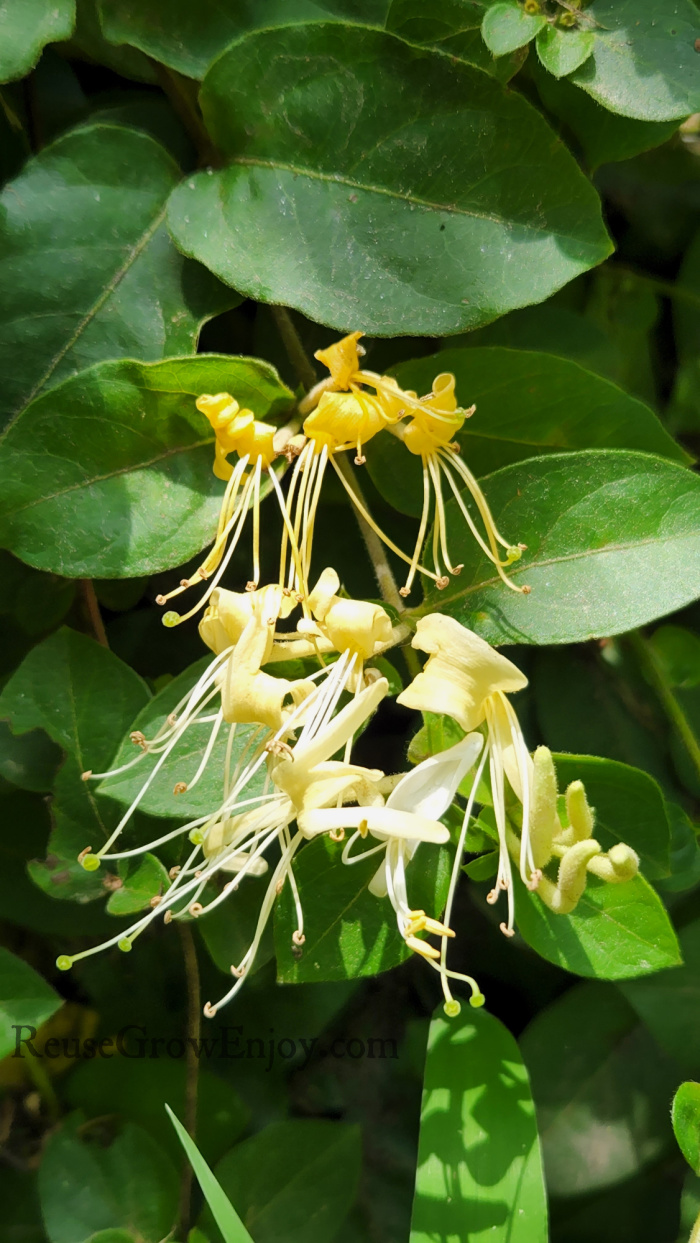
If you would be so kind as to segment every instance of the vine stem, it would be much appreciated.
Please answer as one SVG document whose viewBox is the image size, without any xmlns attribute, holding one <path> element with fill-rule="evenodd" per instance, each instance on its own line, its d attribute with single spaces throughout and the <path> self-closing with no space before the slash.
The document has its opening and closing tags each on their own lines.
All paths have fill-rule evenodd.
<svg viewBox="0 0 700 1243">
<path fill-rule="evenodd" d="M 201 1035 L 201 1017 L 202 1013 L 200 979 L 195 945 L 190 925 L 179 921 L 177 925 L 181 940 L 187 988 L 186 1059 L 186 1074 L 183 1124 L 192 1141 L 196 1141 L 196 1133 L 199 1075 L 199 1061 L 198 1052 Z M 189 1160 L 185 1159 L 181 1177 L 178 1216 L 180 1230 L 185 1236 L 189 1226 L 193 1173 Z"/>
<path fill-rule="evenodd" d="M 281 338 L 287 352 L 291 364 L 301 385 L 307 390 L 316 386 L 317 378 L 314 368 L 307 355 L 287 307 L 279 305 L 271 305 L 271 311 Z"/>
<path fill-rule="evenodd" d="M 669 683 L 662 665 L 652 645 L 638 630 L 628 635 L 628 643 L 636 655 L 639 665 L 647 680 L 652 687 L 669 720 L 681 739 L 699 777 L 700 777 L 700 745 L 689 721 Z"/>
<path fill-rule="evenodd" d="M 196 95 L 198 85 L 176 71 L 153 59 L 149 58 L 160 86 L 184 126 L 198 153 L 200 166 L 218 166 L 221 162 L 203 120 L 197 104 Z"/>
<path fill-rule="evenodd" d="M 109 643 L 92 579 L 80 579 L 80 590 L 85 608 L 95 639 L 105 648 L 109 648 Z"/>
</svg>

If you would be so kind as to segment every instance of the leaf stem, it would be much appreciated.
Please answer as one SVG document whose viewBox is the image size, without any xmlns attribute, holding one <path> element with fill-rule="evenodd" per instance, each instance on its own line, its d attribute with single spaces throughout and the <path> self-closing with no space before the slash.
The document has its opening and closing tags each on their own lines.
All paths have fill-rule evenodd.
<svg viewBox="0 0 700 1243">
<path fill-rule="evenodd" d="M 94 585 L 91 579 L 80 579 L 79 584 L 84 606 L 95 640 L 104 647 L 109 649 L 109 644 L 95 591 Z"/>
<path fill-rule="evenodd" d="M 300 384 L 307 390 L 313 388 L 317 382 L 317 378 L 314 368 L 307 355 L 287 307 L 279 305 L 271 305 L 270 309 L 291 363 Z"/>
<path fill-rule="evenodd" d="M 183 1118 L 185 1129 L 194 1142 L 196 1138 L 199 1073 L 199 1058 L 197 1052 L 201 1035 L 201 1019 L 202 1009 L 199 971 L 195 944 L 189 924 L 178 921 L 178 928 L 181 939 L 187 988 L 186 1065 L 185 1097 Z M 178 1220 L 181 1233 L 186 1236 L 190 1222 L 193 1173 L 190 1163 L 186 1158 L 182 1171 L 178 1212 Z"/>
<path fill-rule="evenodd" d="M 700 777 L 700 745 L 691 725 L 668 680 L 664 669 L 651 643 L 638 631 L 633 631 L 627 637 L 628 643 L 635 654 L 642 672 L 653 689 L 670 722 L 680 738 L 699 777 Z"/>
</svg>

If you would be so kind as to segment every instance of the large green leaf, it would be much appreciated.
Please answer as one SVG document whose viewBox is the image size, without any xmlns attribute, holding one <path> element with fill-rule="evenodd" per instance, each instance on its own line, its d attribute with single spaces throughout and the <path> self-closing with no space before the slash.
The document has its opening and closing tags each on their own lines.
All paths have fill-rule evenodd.
<svg viewBox="0 0 700 1243">
<path fill-rule="evenodd" d="M 495 346 L 445 350 L 436 355 L 398 365 L 393 371 L 403 388 L 429 394 L 435 377 L 442 370 L 455 374 L 456 392 L 462 407 L 476 403 L 476 413 L 464 423 L 456 438 L 471 470 L 478 476 L 539 454 L 588 448 L 621 448 L 647 451 L 683 463 L 688 457 L 667 432 L 651 409 L 615 385 L 574 362 L 551 354 Z M 396 437 L 383 433 L 367 444 L 368 469 L 378 490 L 396 508 L 407 514 L 420 515 L 423 497 L 421 459 L 408 452 Z"/>
<path fill-rule="evenodd" d="M 283 410 L 292 397 L 270 365 L 254 359 L 213 355 L 201 355 L 146 364 L 129 360 L 100 363 L 36 398 L 9 430 L 0 448 L 0 541 L 31 564 L 71 576 L 132 577 L 182 564 L 213 538 L 223 487 L 212 474 L 214 434 L 207 420 L 196 410 L 194 398 L 204 392 L 228 391 L 262 418 Z"/>
<path fill-rule="evenodd" d="M 670 871 L 670 827 L 664 797 L 658 784 L 646 772 L 612 760 L 589 756 L 555 755 L 559 788 L 563 791 L 570 782 L 580 779 L 584 783 L 589 803 L 595 810 L 595 835 L 605 851 L 622 840 L 639 854 L 641 870 L 650 880 L 668 876 Z"/>
<path fill-rule="evenodd" d="M 305 845 L 294 862 L 294 873 L 304 913 L 305 941 L 301 955 L 291 941 L 297 925 L 295 909 L 289 885 L 283 889 L 275 911 L 275 942 L 279 980 L 284 983 L 347 979 L 376 974 L 397 965 L 410 955 L 397 929 L 396 918 L 388 898 L 378 899 L 367 888 L 383 857 L 381 853 L 357 864 L 346 866 L 339 861 L 343 848 L 324 836 Z M 446 849 L 422 845 L 407 870 L 407 884 L 412 906 L 438 916 L 444 905 L 449 874 L 449 855 Z"/>
<path fill-rule="evenodd" d="M 216 1166 L 216 1177 L 257 1243 L 331 1243 L 356 1194 L 361 1162 L 360 1134 L 358 1127 L 319 1119 L 304 1119 L 273 1123 L 256 1135 L 233 1148 Z M 204 1212 L 201 1225 L 212 1243 L 221 1243 L 222 1235 L 214 1228 L 210 1212 Z"/>
<path fill-rule="evenodd" d="M 106 1146 L 104 1132 L 86 1127 L 81 1114 L 70 1116 L 51 1136 L 44 1152 L 39 1175 L 39 1189 L 45 1228 L 50 1243 L 87 1243 L 97 1231 L 123 1228 L 130 1231 L 143 1243 L 157 1243 L 170 1234 L 177 1210 L 178 1178 L 173 1164 L 146 1132 L 130 1123 Z"/>
<path fill-rule="evenodd" d="M 585 892 L 570 915 L 553 914 L 534 893 L 527 891 L 516 872 L 515 876 L 516 924 L 525 941 L 545 959 L 581 976 L 612 980 L 630 979 L 679 964 L 681 960 L 679 947 L 671 922 L 659 897 L 641 875 L 622 884 L 608 884 L 593 877 L 589 878 Z"/>
<path fill-rule="evenodd" d="M 485 1012 L 466 1009 L 457 1019 L 446 1020 L 438 1010 L 431 1023 L 426 1062 L 414 1204 L 410 1243 L 432 1243 L 436 1240 L 461 1240 L 468 1243 L 487 1238 L 495 1243 L 545 1243 L 548 1237 L 546 1201 L 537 1128 L 527 1071 L 513 1037 L 496 1018 Z"/>
<path fill-rule="evenodd" d="M 297 307 L 310 317 L 340 329 L 361 328 L 376 335 L 453 333 L 483 323 L 514 307 L 539 301 L 610 252 L 597 197 L 569 154 L 530 105 L 486 75 L 443 54 L 410 46 L 393 36 L 353 26 L 317 24 L 251 34 L 232 46 L 209 70 L 200 97 L 206 123 L 228 166 L 187 179 L 171 198 L 167 221 L 178 245 L 240 291 L 259 299 Z"/>
<path fill-rule="evenodd" d="M 75 21 L 75 0 L 4 0 L 0 10 L 0 83 L 23 77 L 32 69 L 38 60 L 44 46 L 48 43 L 70 37 Z"/>
<path fill-rule="evenodd" d="M 647 454 L 605 450 L 539 457 L 504 468 L 484 481 L 484 491 L 495 519 L 505 538 L 528 545 L 521 562 L 508 571 L 514 583 L 530 585 L 529 596 L 513 592 L 495 576 L 491 563 L 481 554 L 453 500 L 447 507 L 451 554 L 465 569 L 441 592 L 432 591 L 417 612 L 426 613 L 435 608 L 449 612 L 492 643 L 566 643 L 621 633 L 686 605 L 700 594 L 700 478 L 678 465 Z"/>
<path fill-rule="evenodd" d="M 204 0 L 196 9 L 186 0 L 99 0 L 104 34 L 116 44 L 131 44 L 174 69 L 195 78 L 203 78 L 209 66 L 237 37 L 255 30 L 315 21 L 338 21 L 386 28 L 411 43 L 433 45 L 504 80 L 511 76 L 519 62 L 513 57 L 492 58 L 481 37 L 480 30 L 485 0 L 443 0 L 438 10 L 428 10 L 422 0 L 242 0 Z"/>
<path fill-rule="evenodd" d="M 212 724 L 202 723 L 187 729 L 154 779 L 140 805 L 143 811 L 154 816 L 177 817 L 184 821 L 216 810 L 223 800 L 223 779 L 229 729 L 226 725 L 220 732 L 203 775 L 191 791 L 174 794 L 175 784 L 193 779 L 212 731 Z M 129 729 L 143 732 L 147 738 L 152 738 L 179 702 L 195 684 L 214 657 L 203 658 L 172 681 L 133 719 Z M 117 777 L 107 779 L 100 784 L 99 792 L 128 807 L 136 796 L 160 757 L 145 757 L 140 764 Z M 230 760 L 233 768 L 255 732 L 255 727 L 238 725 L 235 731 Z M 116 768 L 133 759 L 136 753 L 129 737 L 125 736 L 120 741 L 121 745 L 110 766 Z M 246 789 L 245 798 L 261 794 L 268 770 L 263 765 Z"/>
<path fill-rule="evenodd" d="M 659 1156 L 669 1139 L 668 1101 L 678 1074 L 671 1063 L 663 1058 L 649 1033 L 639 1024 L 633 1011 L 613 986 L 587 982 L 570 990 L 534 1017 L 521 1039 L 521 1049 L 531 1077 L 543 1152 L 549 1194 L 565 1196 L 594 1191 L 623 1181 Z"/>
<path fill-rule="evenodd" d="M 607 108 L 626 116 L 652 121 L 664 121 L 684 117 L 700 107 L 700 81 L 694 44 L 700 33 L 700 15 L 690 0 L 678 0 L 660 5 L 657 0 L 595 0 L 586 10 L 586 26 L 595 21 L 595 43 L 592 55 L 572 76 L 572 80 Z"/>
<path fill-rule="evenodd" d="M 63 1001 L 32 967 L 6 949 L 0 946 L 0 1060 L 15 1050 L 17 1037 L 22 1038 L 31 1034 L 26 1031 L 16 1032 L 17 1025 L 28 1025 L 37 1029 L 61 1007 Z"/>
<path fill-rule="evenodd" d="M 0 403 L 0 426 L 13 422 L 37 392 L 96 362 L 131 354 L 148 360 L 194 349 L 202 322 L 237 302 L 235 296 L 197 265 L 185 261 L 170 242 L 164 223 L 165 202 L 181 175 L 171 156 L 148 134 L 114 125 L 91 125 L 62 136 L 34 157 L 0 196 L 0 250 L 3 278 L 0 300 L 0 358 L 5 378 Z"/>
<path fill-rule="evenodd" d="M 700 1011 L 700 920 L 696 919 L 681 930 L 679 936 L 683 965 L 644 980 L 630 981 L 622 986 L 623 992 L 663 1049 L 672 1056 L 685 1074 L 700 1076 L 700 1052 L 697 1039 L 698 1015 Z"/>
</svg>

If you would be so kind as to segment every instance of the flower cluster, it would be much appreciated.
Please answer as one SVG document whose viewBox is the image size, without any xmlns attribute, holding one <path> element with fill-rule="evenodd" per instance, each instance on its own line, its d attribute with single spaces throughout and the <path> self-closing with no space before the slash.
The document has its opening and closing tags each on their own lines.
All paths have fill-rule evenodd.
<svg viewBox="0 0 700 1243">
<path fill-rule="evenodd" d="M 84 773 L 84 780 L 106 780 L 145 762 L 148 775 L 112 834 L 97 853 L 88 848 L 79 856 L 85 870 L 134 857 L 180 838 L 192 847 L 169 873 L 169 885 L 129 927 L 100 946 L 57 960 L 61 968 L 111 945 L 127 950 L 152 921 L 197 918 L 221 904 L 250 876 L 269 876 L 253 937 L 241 960 L 230 967 L 235 982 L 220 1000 L 204 1008 L 210 1017 L 237 993 L 252 966 L 277 897 L 288 884 L 296 912 L 292 941 L 297 953 L 305 942 L 304 912 L 292 865 L 303 843 L 325 834 L 344 845 L 337 866 L 346 868 L 374 855 L 377 865 L 369 890 L 378 900 L 391 902 L 403 942 L 440 974 L 448 1014 L 460 1010 L 449 983 L 457 979 L 469 985 L 472 1005 L 484 1002 L 476 981 L 446 965 L 454 898 L 475 802 L 491 799 L 498 849 L 497 877 L 488 902 L 506 891 L 508 911 L 501 930 L 512 937 L 515 918 L 514 869 L 553 913 L 571 914 L 591 877 L 612 884 L 634 878 L 640 861 L 624 843 L 604 852 L 595 835 L 595 820 L 581 782 L 573 782 L 560 797 L 551 753 L 541 746 L 531 757 L 509 696 L 528 683 L 513 663 L 451 617 L 434 612 L 419 618 L 411 644 L 428 659 L 397 700 L 411 710 L 449 715 L 464 732 L 462 740 L 404 773 L 390 774 L 352 762 L 353 741 L 389 692 L 389 683 L 373 661 L 410 632 L 407 625 L 396 626 L 382 605 L 347 598 L 335 568 L 327 567 L 312 588 L 309 584 L 314 524 L 326 465 L 349 448 L 360 465 L 367 440 L 388 428 L 423 462 L 424 502 L 419 534 L 409 565 L 405 594 L 419 569 L 442 586 L 444 571 L 458 573 L 449 556 L 441 480 L 446 480 L 470 529 L 509 587 L 504 569 L 522 553 L 500 537 L 480 488 L 460 458 L 454 437 L 472 411 L 457 407 L 453 375 L 439 375 L 425 398 L 401 390 L 394 379 L 361 369 L 358 332 L 316 355 L 331 373 L 302 403 L 303 435 L 279 446 L 276 432 L 226 394 L 196 400 L 216 433 L 214 472 L 227 483 L 214 545 L 197 573 L 176 590 L 208 580 L 198 632 L 213 656 L 204 673 L 151 738 L 136 730 L 131 736 L 138 752 L 133 760 L 104 774 Z M 173 792 L 191 790 L 212 766 L 218 736 L 228 731 L 225 763 L 215 779 L 220 793 L 212 809 L 142 846 L 119 851 L 118 840 L 158 774 L 193 726 L 211 725 L 196 771 Z M 463 789 L 467 792 L 444 912 L 418 910 L 409 899 L 416 852 L 450 844 L 450 832 L 442 820 Z M 278 581 L 260 587 L 260 505 L 264 483 L 275 492 L 284 519 Z M 253 508 L 253 576 L 242 593 L 226 590 L 219 583 Z M 285 498 L 273 466 L 281 448 L 293 468 Z M 433 570 L 420 563 L 434 496 Z M 349 482 L 338 472 L 354 504 L 373 522 Z M 482 534 L 459 487 L 465 485 L 482 523 Z M 303 676 L 283 676 L 291 669 L 303 669 Z M 166 625 L 184 620 L 169 612 Z M 233 744 L 245 726 L 243 745 Z"/>
</svg>

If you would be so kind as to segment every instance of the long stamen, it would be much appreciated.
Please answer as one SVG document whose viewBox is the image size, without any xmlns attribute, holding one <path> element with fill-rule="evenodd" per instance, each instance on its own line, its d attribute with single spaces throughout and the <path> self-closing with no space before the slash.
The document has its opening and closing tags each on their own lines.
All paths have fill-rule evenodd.
<svg viewBox="0 0 700 1243">
<path fill-rule="evenodd" d="M 279 506 L 283 521 L 283 537 L 284 543 L 281 549 L 280 572 L 279 584 L 283 587 L 284 579 L 284 567 L 286 563 L 286 545 L 289 540 L 291 558 L 295 567 L 295 571 L 299 582 L 303 583 L 303 576 L 299 551 L 291 522 L 289 510 L 275 473 L 271 466 L 269 475 L 276 493 Z M 304 598 L 302 602 L 304 613 L 308 615 L 308 610 L 306 585 L 299 590 L 303 593 Z"/>
<path fill-rule="evenodd" d="M 399 594 L 405 598 L 410 593 L 414 578 L 417 571 L 421 552 L 424 544 L 430 510 L 430 476 L 424 458 L 422 463 L 423 475 L 423 505 L 419 530 L 410 564 L 409 571 L 404 586 L 399 590 Z"/>
<path fill-rule="evenodd" d="M 443 922 L 446 927 L 450 926 L 454 899 L 462 862 L 465 841 L 477 791 L 489 752 L 488 740 L 482 753 L 472 784 L 457 845 L 443 918 Z M 446 981 L 449 974 L 446 966 L 447 938 L 442 936 L 440 962 L 442 985 L 445 998 L 446 1011 L 453 1017 L 460 1011 L 455 1008 L 458 1004 L 453 997 Z M 470 977 L 463 977 L 474 985 L 472 1000 L 477 995 L 481 996 L 480 991 Z"/>
</svg>

